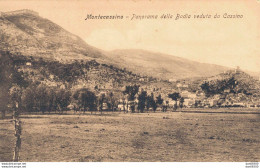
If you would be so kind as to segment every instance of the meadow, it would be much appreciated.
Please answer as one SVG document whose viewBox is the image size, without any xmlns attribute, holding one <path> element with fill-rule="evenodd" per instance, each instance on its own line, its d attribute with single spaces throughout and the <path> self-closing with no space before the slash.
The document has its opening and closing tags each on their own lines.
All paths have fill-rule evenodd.
<svg viewBox="0 0 260 168">
<path fill-rule="evenodd" d="M 260 152 L 259 148 L 260 138 L 260 114 L 239 114 L 217 113 L 182 113 L 184 112 L 131 113 L 107 112 L 101 115 L 99 113 L 91 115 L 89 113 L 79 115 L 74 113 L 64 115 L 52 114 L 51 115 L 31 114 L 21 115 L 22 127 L 22 146 L 20 152 L 20 161 L 27 162 L 111 162 L 130 162 L 148 161 L 177 162 L 187 161 L 191 162 L 220 161 L 227 162 L 234 161 L 238 162 L 243 161 L 247 162 L 260 160 Z M 13 123 L 11 119 L 0 120 L 0 161 L 12 161 L 13 149 L 15 144 Z"/>
</svg>

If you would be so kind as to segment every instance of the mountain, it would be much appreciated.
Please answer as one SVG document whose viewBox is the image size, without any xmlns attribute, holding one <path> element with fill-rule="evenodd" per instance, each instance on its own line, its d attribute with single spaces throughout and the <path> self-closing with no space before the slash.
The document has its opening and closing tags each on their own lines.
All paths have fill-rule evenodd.
<svg viewBox="0 0 260 168">
<path fill-rule="evenodd" d="M 207 77 L 221 73 L 229 69 L 230 68 L 212 64 L 201 63 L 170 55 L 160 53 L 156 53 L 143 50 L 130 49 L 126 50 L 103 51 L 89 45 L 79 37 L 65 30 L 58 25 L 47 19 L 40 17 L 38 13 L 30 10 L 17 10 L 19 11 L 5 12 L 0 12 L 0 50 L 9 52 L 15 54 L 20 54 L 24 56 L 40 57 L 46 59 L 67 63 L 69 63 L 73 60 L 90 60 L 94 59 L 102 64 L 111 65 L 120 69 L 125 69 L 141 76 L 148 76 L 166 80 L 174 81 L 178 79 Z"/>
<path fill-rule="evenodd" d="M 13 53 L 20 53 L 23 55 L 28 56 L 41 57 L 60 60 L 77 59 L 98 58 L 102 57 L 102 53 L 97 49 L 86 44 L 82 39 L 75 35 L 63 29 L 63 28 L 47 19 L 40 17 L 38 13 L 28 10 L 21 10 L 17 11 L 1 13 L 0 18 L 0 37 L 1 41 L 0 50 L 5 50 L 9 51 Z"/>
<path fill-rule="evenodd" d="M 112 63 L 121 67 L 124 67 L 134 72 L 134 73 L 151 76 L 158 78 L 165 79 L 173 80 L 184 78 L 206 77 L 218 74 L 229 69 L 229 68 L 217 65 L 211 64 L 201 63 L 193 61 L 179 57 L 174 56 L 160 53 L 156 53 L 142 50 L 127 49 L 129 50 L 116 50 L 109 52 L 105 53 L 110 61 Z"/>
<path fill-rule="evenodd" d="M 124 68 L 118 68 L 121 66 L 113 66 L 110 61 L 109 57 L 102 51 L 85 43 L 81 38 L 68 32 L 61 27 L 47 19 L 40 17 L 38 13 L 28 10 L 21 10 L 17 11 L 0 13 L 0 56 L 10 57 L 15 67 L 22 73 L 25 80 L 28 81 L 29 85 L 35 85 L 43 84 L 49 86 L 55 86 L 66 87 L 73 90 L 81 87 L 85 87 L 98 92 L 113 90 L 114 91 L 118 91 L 128 85 L 137 84 L 143 86 L 149 86 L 152 90 L 155 86 L 158 88 L 173 88 L 171 83 L 165 81 L 161 81 L 147 76 L 143 76 L 134 73 Z"/>
</svg>

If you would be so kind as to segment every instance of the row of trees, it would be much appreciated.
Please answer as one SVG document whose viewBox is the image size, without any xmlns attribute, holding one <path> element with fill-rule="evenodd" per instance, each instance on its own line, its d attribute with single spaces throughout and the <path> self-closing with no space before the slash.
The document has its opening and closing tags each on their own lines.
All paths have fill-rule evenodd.
<svg viewBox="0 0 260 168">
<path fill-rule="evenodd" d="M 142 113 L 143 113 L 146 108 L 147 112 L 151 107 L 154 112 L 156 111 L 158 107 L 162 107 L 162 111 L 166 111 L 169 106 L 169 102 L 163 100 L 161 95 L 154 97 L 154 94 L 152 93 L 149 95 L 146 90 L 145 92 L 142 88 L 141 92 L 139 92 L 139 85 L 133 85 L 131 86 L 126 86 L 125 90 L 123 92 L 127 97 L 128 101 L 130 101 L 130 107 L 132 112 L 136 111 L 135 110 L 135 106 L 137 106 L 137 110 Z M 174 92 L 174 93 L 168 95 L 168 97 L 175 101 L 175 103 L 173 109 L 176 110 L 178 106 L 177 105 L 177 101 L 179 101 L 179 107 L 181 108 L 183 107 L 184 99 L 178 92 Z M 137 103 L 135 103 L 135 101 L 137 98 Z"/>
<path fill-rule="evenodd" d="M 96 93 L 86 88 L 82 88 L 77 90 L 71 91 L 67 89 L 61 87 L 53 86 L 49 86 L 42 84 L 38 85 L 31 85 L 25 89 L 21 93 L 21 106 L 24 111 L 39 111 L 43 113 L 47 112 L 56 111 L 62 112 L 68 109 L 68 107 L 77 111 L 101 111 L 101 112 L 105 109 L 110 111 L 114 111 L 117 107 L 120 102 L 119 97 L 115 96 L 113 92 L 105 93 Z M 135 112 L 136 108 L 140 112 L 148 111 L 151 109 L 155 112 L 159 106 L 164 111 L 166 111 L 168 106 L 168 102 L 163 100 L 161 95 L 155 97 L 153 93 L 149 94 L 143 88 L 139 93 L 139 85 L 134 85 L 132 86 L 126 86 L 123 94 L 127 96 L 127 101 L 122 104 L 129 106 L 132 112 Z M 184 99 L 180 97 L 179 93 L 168 94 L 168 97 L 176 101 L 176 109 L 177 107 L 177 99 L 181 108 L 183 105 Z"/>
<path fill-rule="evenodd" d="M 65 89 L 57 87 L 53 87 L 47 86 L 43 84 L 41 84 L 37 86 L 36 85 L 32 85 L 23 90 L 21 96 L 21 107 L 23 111 L 27 111 L 29 112 L 36 111 L 40 111 L 43 113 L 47 111 L 58 111 L 62 112 L 67 109 L 68 105 L 70 104 L 71 94 L 70 92 Z"/>
<path fill-rule="evenodd" d="M 38 85 L 32 84 L 25 88 L 19 87 L 18 85 L 14 86 L 10 89 L 11 99 L 11 109 L 15 106 L 19 107 L 19 111 L 34 112 L 42 112 L 42 113 L 54 111 L 58 111 L 62 114 L 64 110 L 73 109 L 76 111 L 101 111 L 101 112 L 105 109 L 110 111 L 114 111 L 117 107 L 120 102 L 118 96 L 115 96 L 113 92 L 107 93 L 96 93 L 86 88 L 83 88 L 72 91 L 62 86 L 50 86 L 43 84 Z M 151 109 L 155 112 L 159 106 L 164 111 L 166 111 L 168 107 L 168 102 L 163 100 L 161 95 L 155 97 L 153 93 L 149 94 L 143 89 L 139 92 L 139 85 L 134 85 L 132 86 L 126 86 L 123 94 L 127 96 L 127 101 L 122 103 L 125 105 L 130 106 L 131 111 L 135 112 L 136 109 L 142 113 L 146 110 L 148 111 Z M 173 108 L 177 110 L 177 101 L 179 101 L 179 105 L 182 109 L 184 100 L 179 93 L 172 93 L 167 96 L 176 102 Z M 16 101 L 18 105 L 14 105 Z"/>
<path fill-rule="evenodd" d="M 147 112 L 151 107 L 153 110 L 154 111 L 156 111 L 157 107 L 163 104 L 163 100 L 160 94 L 157 98 L 154 98 L 154 96 L 152 92 L 149 96 L 147 93 L 147 91 L 145 91 L 142 89 L 140 93 L 139 90 L 139 85 L 129 85 L 131 86 L 126 86 L 124 91 L 123 92 L 124 95 L 127 95 L 127 101 L 128 99 L 127 106 L 128 109 L 128 105 L 129 105 L 132 112 L 136 112 L 135 111 L 137 105 L 137 110 L 142 113 L 143 113 L 146 108 Z M 137 104 L 135 101 L 137 98 Z M 125 106 L 125 103 L 122 104 Z"/>
<path fill-rule="evenodd" d="M 118 102 L 113 93 L 111 92 L 107 94 L 103 93 L 102 94 L 98 94 L 86 88 L 82 88 L 72 91 L 63 87 L 52 86 L 48 86 L 43 84 L 37 85 L 32 85 L 23 90 L 21 96 L 21 103 L 23 111 L 28 111 L 30 112 L 35 111 L 39 111 L 43 113 L 48 112 L 54 111 L 58 111 L 61 113 L 66 110 L 70 108 L 76 111 L 96 111 L 98 110 L 102 112 L 104 109 L 104 104 L 107 105 L 106 109 L 113 111 L 115 108 Z"/>
<path fill-rule="evenodd" d="M 146 108 L 147 112 L 151 107 L 155 113 L 155 110 L 156 112 L 157 107 L 162 105 L 163 104 L 163 100 L 160 94 L 158 97 L 154 98 L 154 96 L 152 92 L 149 96 L 146 91 L 141 91 L 141 92 L 138 96 L 138 104 L 137 108 L 140 112 L 144 112 L 145 108 Z"/>
</svg>

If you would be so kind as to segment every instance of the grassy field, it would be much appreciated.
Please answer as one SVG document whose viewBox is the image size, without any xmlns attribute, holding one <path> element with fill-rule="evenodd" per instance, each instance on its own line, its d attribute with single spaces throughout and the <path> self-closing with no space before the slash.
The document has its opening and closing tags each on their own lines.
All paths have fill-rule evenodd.
<svg viewBox="0 0 260 168">
<path fill-rule="evenodd" d="M 194 113 L 168 112 L 166 113 L 146 113 L 142 114 L 136 113 L 131 114 L 117 113 L 107 113 L 102 116 L 96 115 L 22 115 L 23 128 L 22 133 L 22 146 L 20 154 L 20 161 L 33 162 L 40 161 L 47 162 L 58 161 L 85 161 L 83 162 L 96 161 L 100 162 L 107 161 L 192 161 L 260 161 L 260 152 L 259 148 L 260 140 L 260 114 L 233 114 L 211 113 Z M 11 161 L 13 152 L 14 141 L 13 130 L 13 124 L 10 119 L 0 120 L 0 161 Z"/>
</svg>

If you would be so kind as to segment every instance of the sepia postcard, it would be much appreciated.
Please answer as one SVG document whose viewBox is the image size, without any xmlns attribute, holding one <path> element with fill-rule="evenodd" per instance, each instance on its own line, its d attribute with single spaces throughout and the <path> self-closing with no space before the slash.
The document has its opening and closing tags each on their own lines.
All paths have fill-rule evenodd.
<svg viewBox="0 0 260 168">
<path fill-rule="evenodd" d="M 38 167 L 53 163 L 53 167 L 83 167 L 93 162 L 97 162 L 96 168 L 105 162 L 124 162 L 131 166 L 141 166 L 143 162 L 149 162 L 145 167 L 161 167 L 151 162 L 160 162 L 161 166 L 167 167 L 183 167 L 182 163 L 187 163 L 187 167 L 202 167 L 204 163 L 209 163 L 203 167 L 230 167 L 259 168 L 260 152 L 260 0 L 254 0 L 176 0 L 172 1 L 146 0 L 102 0 L 98 1 L 84 0 L 12 0 L 8 1 L 0 0 L 0 168 L 22 167 Z M 114 168 L 121 165 L 109 165 Z M 131 165 L 134 161 L 140 164 Z M 218 162 L 229 162 L 222 165 Z"/>
</svg>

